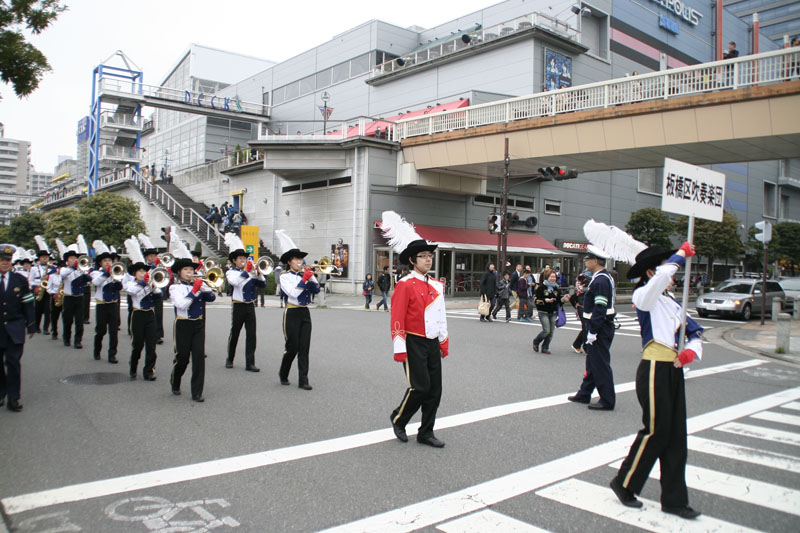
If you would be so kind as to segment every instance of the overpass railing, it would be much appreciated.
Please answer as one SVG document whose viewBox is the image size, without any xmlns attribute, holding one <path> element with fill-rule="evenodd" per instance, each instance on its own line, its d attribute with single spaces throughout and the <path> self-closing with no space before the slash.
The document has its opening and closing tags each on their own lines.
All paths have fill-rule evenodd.
<svg viewBox="0 0 800 533">
<path fill-rule="evenodd" d="M 768 84 L 800 78 L 800 47 L 793 47 L 729 60 L 718 61 L 589 84 L 484 104 L 398 121 L 394 130 L 394 141 L 400 141 L 406 138 L 487 125 L 507 123 L 518 120 L 550 116 L 584 110 L 606 108 L 619 105 Z"/>
</svg>

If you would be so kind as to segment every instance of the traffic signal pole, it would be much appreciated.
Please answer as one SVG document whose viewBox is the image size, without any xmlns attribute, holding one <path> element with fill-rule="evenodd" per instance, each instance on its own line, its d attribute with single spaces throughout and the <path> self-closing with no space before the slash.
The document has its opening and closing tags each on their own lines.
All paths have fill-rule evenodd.
<svg viewBox="0 0 800 533">
<path fill-rule="evenodd" d="M 501 231 L 499 235 L 498 248 L 498 259 L 497 272 L 500 277 L 506 268 L 507 248 L 508 224 L 507 212 L 510 175 L 509 139 L 505 137 L 504 167 L 503 190 L 502 188 L 500 217 L 501 223 Z"/>
<path fill-rule="evenodd" d="M 761 309 L 761 318 L 760 325 L 764 325 L 765 320 L 766 304 L 767 297 L 766 296 L 767 275 L 768 257 L 768 243 L 764 242 L 763 270 L 762 279 L 762 291 L 761 298 L 762 302 Z M 772 317 L 773 321 L 777 320 L 777 317 Z"/>
</svg>

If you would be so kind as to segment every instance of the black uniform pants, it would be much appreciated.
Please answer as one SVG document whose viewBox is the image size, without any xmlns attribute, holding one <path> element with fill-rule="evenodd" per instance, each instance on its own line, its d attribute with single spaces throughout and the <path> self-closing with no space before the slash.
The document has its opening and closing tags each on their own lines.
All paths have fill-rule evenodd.
<svg viewBox="0 0 800 533">
<path fill-rule="evenodd" d="M 96 322 L 94 342 L 94 356 L 97 360 L 101 355 L 103 339 L 107 331 L 109 336 L 109 346 L 108 355 L 109 361 L 116 356 L 118 343 L 118 319 L 116 302 L 104 303 L 96 302 Z"/>
<path fill-rule="evenodd" d="M 413 415 L 421 408 L 422 412 L 422 419 L 417 438 L 425 438 L 432 437 L 436 414 L 439 406 L 442 393 L 442 354 L 438 339 L 429 339 L 413 335 L 406 335 L 407 358 L 403 367 L 409 386 L 400 404 L 392 413 L 392 423 L 404 428 Z"/>
<path fill-rule="evenodd" d="M 90 314 L 91 292 L 91 287 L 88 283 L 84 288 L 83 297 L 83 322 L 87 324 L 90 322 Z"/>
<path fill-rule="evenodd" d="M 613 324 L 607 321 L 597 334 L 597 339 L 590 345 L 585 343 L 584 348 L 586 352 L 586 371 L 577 395 L 579 399 L 589 401 L 596 387 L 599 394 L 601 403 L 613 409 L 615 405 L 615 393 L 612 369 L 610 363 L 610 348 L 615 332 Z"/>
<path fill-rule="evenodd" d="M 656 460 L 660 461 L 661 504 L 670 507 L 684 507 L 688 505 L 688 494 L 685 478 L 685 470 L 687 459 L 687 430 L 684 374 L 682 368 L 675 368 L 672 362 L 642 360 L 637 370 L 636 381 L 637 396 L 642 409 L 643 428 L 638 433 L 627 457 L 622 464 L 617 477 L 623 486 L 637 494 L 641 492 Z"/>
<path fill-rule="evenodd" d="M 308 384 L 309 355 L 312 325 L 309 309 L 305 307 L 287 307 L 284 312 L 283 319 L 283 327 L 285 342 L 285 348 L 279 373 L 279 377 L 283 380 L 287 380 L 295 357 L 298 361 L 298 379 L 299 385 Z"/>
<path fill-rule="evenodd" d="M 40 291 L 44 291 L 44 297 L 40 300 L 35 300 L 35 318 L 37 331 L 42 329 L 44 333 L 47 333 L 50 328 L 50 301 L 49 294 L 47 294 L 46 289 L 40 287 L 37 292 Z M 44 318 L 44 324 L 42 328 L 39 327 L 43 316 Z"/>
<path fill-rule="evenodd" d="M 24 344 L 13 344 L 6 334 L 2 332 L 2 336 L 6 337 L 5 342 L 5 346 L 0 346 L 0 398 L 8 397 L 11 400 L 20 400 L 21 376 L 21 360 Z"/>
<path fill-rule="evenodd" d="M 137 373 L 138 364 L 143 346 L 145 350 L 145 359 L 143 373 L 145 377 L 151 376 L 155 373 L 154 369 L 156 362 L 156 343 L 155 314 L 153 309 L 147 310 L 138 309 L 133 311 L 130 325 L 132 333 L 132 346 L 130 360 L 130 373 L 133 374 Z"/>
<path fill-rule="evenodd" d="M 233 362 L 235 355 L 240 332 L 243 326 L 245 327 L 246 337 L 245 355 L 246 361 L 246 367 L 255 366 L 256 335 L 256 326 L 255 303 L 234 302 L 232 307 L 231 324 L 231 328 L 228 341 L 228 353 L 227 357 L 228 361 Z"/>
<path fill-rule="evenodd" d="M 582 306 L 580 306 L 576 309 L 581 323 L 581 330 L 573 341 L 572 345 L 574 349 L 579 350 L 583 349 L 584 344 L 586 339 L 586 325 L 585 320 L 582 316 Z"/>
<path fill-rule="evenodd" d="M 51 322 L 51 329 L 53 338 L 58 338 L 58 322 L 62 312 L 63 306 L 56 306 L 55 303 L 56 295 L 50 294 L 49 293 L 46 299 L 49 303 L 50 314 Z"/>
<path fill-rule="evenodd" d="M 179 391 L 181 386 L 181 379 L 187 368 L 190 360 L 192 365 L 191 392 L 193 398 L 202 396 L 204 384 L 205 355 L 204 350 L 204 328 L 202 320 L 176 319 L 174 326 L 174 343 L 175 357 L 170 381 L 173 391 Z"/>
<path fill-rule="evenodd" d="M 71 338 L 73 323 L 75 328 L 75 333 L 74 342 L 78 343 L 82 341 L 84 328 L 83 313 L 83 294 L 72 296 L 64 294 L 63 299 L 62 309 L 63 329 L 63 338 L 66 344 L 69 344 Z"/>
<path fill-rule="evenodd" d="M 156 325 L 156 334 L 158 339 L 163 339 L 164 335 L 163 318 L 163 299 L 160 297 L 156 297 L 154 300 L 154 305 Z"/>
<path fill-rule="evenodd" d="M 130 295 L 127 295 L 127 322 L 126 320 L 127 328 L 127 332 L 130 337 L 132 334 L 131 323 L 133 307 L 132 304 L 132 299 Z"/>
</svg>

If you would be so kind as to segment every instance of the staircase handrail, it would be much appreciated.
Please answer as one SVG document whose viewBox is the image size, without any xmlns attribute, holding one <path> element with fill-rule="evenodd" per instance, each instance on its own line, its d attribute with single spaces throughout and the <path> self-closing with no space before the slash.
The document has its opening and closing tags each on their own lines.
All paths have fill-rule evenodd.
<svg viewBox="0 0 800 533">
<path fill-rule="evenodd" d="M 218 253 L 223 249 L 224 242 L 224 238 L 217 229 L 195 210 L 191 208 L 184 207 L 159 185 L 152 183 L 144 179 L 134 179 L 133 183 L 143 194 L 146 198 L 158 202 L 166 211 L 170 213 L 175 220 L 180 220 L 181 225 L 193 228 L 197 235 L 205 236 L 205 241 L 215 247 Z"/>
</svg>

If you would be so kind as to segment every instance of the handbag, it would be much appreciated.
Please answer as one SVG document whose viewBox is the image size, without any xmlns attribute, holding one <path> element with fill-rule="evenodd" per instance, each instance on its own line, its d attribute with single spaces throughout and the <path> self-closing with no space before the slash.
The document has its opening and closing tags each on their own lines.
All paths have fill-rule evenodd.
<svg viewBox="0 0 800 533">
<path fill-rule="evenodd" d="M 558 305 L 558 316 L 556 322 L 556 327 L 559 328 L 565 325 L 567 321 L 566 314 L 564 310 L 562 305 Z"/>
<path fill-rule="evenodd" d="M 489 301 L 486 295 L 481 295 L 481 300 L 478 306 L 478 313 L 483 316 L 488 316 L 491 310 Z"/>
</svg>

